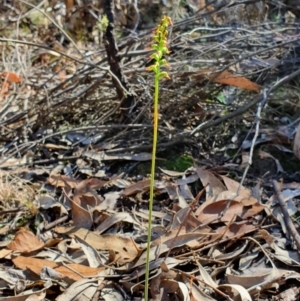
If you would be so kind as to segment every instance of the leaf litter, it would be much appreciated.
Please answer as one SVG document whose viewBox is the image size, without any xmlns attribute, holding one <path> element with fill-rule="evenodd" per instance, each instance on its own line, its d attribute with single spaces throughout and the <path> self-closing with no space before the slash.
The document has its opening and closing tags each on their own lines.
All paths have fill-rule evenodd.
<svg viewBox="0 0 300 301">
<path fill-rule="evenodd" d="M 259 294 L 263 295 L 265 290 L 279 287 L 291 279 L 299 279 L 298 273 L 276 267 L 274 261 L 289 267 L 299 266 L 299 255 L 292 245 L 287 249 L 288 239 L 276 239 L 279 228 L 284 227 L 284 221 L 277 207 L 276 195 L 271 196 L 269 201 L 262 205 L 249 189 L 241 186 L 240 195 L 235 195 L 240 183 L 208 169 L 196 167 L 189 170 L 187 174 L 176 174 L 172 177 L 168 171 L 168 180 L 156 181 L 156 197 L 162 196 L 161 204 L 155 203 L 162 209 L 153 215 L 153 235 L 150 253 L 151 263 L 151 300 L 167 300 L 174 294 L 180 300 L 221 300 L 224 295 L 233 299 L 254 300 L 258 295 L 257 287 L 261 287 Z M 61 191 L 59 203 L 51 194 L 38 196 L 37 210 L 43 217 L 35 234 L 30 230 L 22 227 L 1 250 L 1 260 L 11 261 L 13 266 L 2 269 L 0 277 L 6 290 L 16 289 L 18 281 L 9 279 L 13 269 L 17 272 L 24 273 L 26 281 L 22 290 L 24 295 L 48 294 L 50 288 L 60 287 L 64 293 L 57 295 L 56 300 L 71 300 L 79 295 L 88 300 L 94 296 L 100 285 L 102 297 L 121 299 L 132 294 L 139 296 L 142 291 L 145 272 L 145 257 L 147 218 L 147 210 L 143 209 L 144 202 L 136 201 L 131 210 L 123 204 L 138 194 L 147 194 L 149 187 L 149 179 L 136 182 L 121 180 L 120 175 L 111 179 L 101 180 L 94 178 L 83 180 L 53 174 L 48 177 L 48 185 Z M 191 185 L 201 183 L 206 195 L 201 198 L 201 203 L 193 207 Z M 63 216 L 69 216 L 66 222 L 55 224 L 50 230 L 44 230 L 48 223 Z M 287 202 L 298 195 L 297 191 L 285 190 L 281 193 Z M 162 205 L 168 197 L 177 202 L 169 207 Z M 228 210 L 221 216 L 227 202 L 232 199 Z M 50 236 L 46 237 L 42 232 L 49 232 Z M 168 187 L 175 187 L 175 194 Z M 183 186 L 185 193 L 178 193 Z M 36 287 L 34 291 L 30 292 L 30 287 Z"/>
<path fill-rule="evenodd" d="M 75 49 L 57 45 L 52 50 L 48 49 L 38 52 L 32 60 L 32 75 L 13 71 L 14 64 L 1 73 L 1 134 L 6 143 L 1 144 L 1 174 L 0 191 L 1 219 L 0 270 L 1 300 L 141 300 L 143 295 L 146 257 L 145 253 L 148 215 L 149 179 L 140 175 L 130 178 L 128 169 L 150 160 L 151 138 L 146 129 L 152 129 L 151 115 L 144 101 L 148 96 L 148 79 L 133 59 L 131 67 L 138 70 L 139 89 L 145 91 L 140 97 L 144 107 L 136 100 L 137 113 L 133 119 L 140 123 L 139 115 L 145 119 L 143 124 L 111 124 L 110 106 L 115 103 L 110 81 L 106 79 L 107 69 L 89 69 L 87 64 L 63 56 L 64 52 L 73 53 Z M 241 161 L 233 159 L 220 167 L 216 160 L 213 165 L 208 159 L 180 172 L 161 167 L 156 181 L 150 256 L 151 279 L 150 288 L 151 300 L 273 300 L 286 294 L 285 300 L 293 300 L 297 296 L 299 256 L 296 237 L 290 230 L 290 221 L 297 222 L 299 186 L 298 182 L 282 183 L 280 193 L 271 191 L 267 185 L 261 189 L 259 180 L 254 188 L 250 179 L 245 187 L 236 181 L 235 171 L 247 166 L 252 155 L 249 150 L 254 144 L 262 161 L 275 161 L 275 175 L 284 173 L 286 168 L 276 156 L 265 147 L 270 146 L 299 159 L 299 126 L 295 122 L 270 130 L 267 126 L 259 131 L 259 136 L 254 143 L 252 135 L 240 142 L 242 152 Z M 263 58 L 251 54 L 251 59 L 237 62 L 222 72 L 214 67 L 200 68 L 184 63 L 187 69 L 171 71 L 172 83 L 162 90 L 163 98 L 171 100 L 161 103 L 161 150 L 169 150 L 176 142 L 182 145 L 187 142 L 201 145 L 201 151 L 207 159 L 218 152 L 217 137 L 213 131 L 207 132 L 214 140 L 209 139 L 187 140 L 184 135 L 177 137 L 175 131 L 193 132 L 199 121 L 225 117 L 227 108 L 213 102 L 213 112 L 210 104 L 215 92 L 202 91 L 208 86 L 214 91 L 221 91 L 216 98 L 230 103 L 230 98 L 243 99 L 237 89 L 229 90 L 223 86 L 256 92 L 261 91 L 262 85 L 254 82 L 244 70 L 260 72 L 270 65 L 270 57 L 276 57 L 279 49 L 275 48 Z M 203 54 L 203 66 L 216 59 L 212 64 L 224 64 L 224 57 L 231 62 L 227 52 L 229 48 L 234 58 L 236 45 L 229 43 L 252 31 L 242 27 L 232 31 L 234 36 L 225 39 L 227 47 L 216 47 L 220 41 L 197 43 L 197 29 L 177 35 L 178 45 L 174 49 L 172 68 L 182 60 L 187 49 L 184 45 L 191 44 L 187 56 Z M 69 114 L 73 115 L 75 124 L 90 118 L 94 124 L 78 129 L 65 129 Z M 102 95 L 91 94 L 89 82 L 101 79 Z M 207 14 L 215 8 L 199 5 L 187 5 L 193 10 L 203 10 Z M 282 55 L 282 67 L 288 62 L 294 63 L 286 48 Z M 279 43 L 286 40 L 277 30 L 274 38 Z M 51 109 L 45 112 L 38 109 L 46 101 Z M 129 165 L 112 172 L 115 166 L 126 161 Z M 221 155 L 228 158 L 230 147 L 221 150 Z M 274 58 L 271 67 L 276 68 L 280 62 Z M 58 120 L 51 126 L 47 125 L 47 120 Z M 243 116 L 243 123 L 247 124 L 250 116 Z M 49 74 L 49 67 L 53 68 L 57 74 Z M 220 22 L 214 12 L 211 19 Z M 100 58 L 96 51 L 91 60 Z M 272 33 L 267 31 L 267 44 Z M 264 41 L 264 34 L 259 31 L 260 38 Z M 233 136 L 238 137 L 238 125 Z M 16 90 L 21 96 L 15 100 Z M 208 144 L 210 151 L 202 151 Z M 125 74 L 134 72 L 125 68 Z M 93 106 L 100 97 L 99 106 Z M 21 52 L 16 52 L 16 57 L 20 58 Z M 148 43 L 140 36 L 141 43 Z M 270 81 L 279 79 L 277 74 Z M 51 61 L 59 57 L 59 63 Z M 67 65 L 66 70 L 58 64 Z M 27 100 L 32 101 L 26 109 Z M 181 90 L 173 89 L 176 84 Z M 207 31 L 202 34 L 206 40 Z M 3 47 L 3 53 L 10 49 Z M 82 94 L 82 88 L 89 93 Z M 204 193 L 198 200 L 199 192 Z M 71 17 L 76 19 L 76 11 Z"/>
</svg>

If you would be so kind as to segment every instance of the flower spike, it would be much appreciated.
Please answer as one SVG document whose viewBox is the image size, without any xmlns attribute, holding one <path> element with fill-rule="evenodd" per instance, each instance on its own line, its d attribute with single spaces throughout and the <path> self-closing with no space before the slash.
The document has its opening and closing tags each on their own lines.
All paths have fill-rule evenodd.
<svg viewBox="0 0 300 301">
<path fill-rule="evenodd" d="M 160 23 L 154 31 L 153 42 L 154 42 L 151 48 L 156 51 L 151 55 L 151 58 L 155 61 L 153 65 L 153 67 L 147 68 L 147 70 L 151 70 L 155 72 L 156 76 L 160 79 L 164 77 L 170 78 L 167 72 L 162 72 L 160 71 L 160 67 L 164 65 L 169 66 L 167 62 L 163 57 L 165 54 L 169 54 L 170 52 L 167 46 L 168 31 L 168 27 L 173 25 L 173 24 L 170 17 L 164 16 Z"/>
</svg>

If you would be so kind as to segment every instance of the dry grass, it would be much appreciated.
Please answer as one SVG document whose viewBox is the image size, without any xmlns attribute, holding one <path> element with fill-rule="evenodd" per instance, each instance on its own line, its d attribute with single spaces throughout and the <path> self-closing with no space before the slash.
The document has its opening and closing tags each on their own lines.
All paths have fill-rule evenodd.
<svg viewBox="0 0 300 301">
<path fill-rule="evenodd" d="M 0 210 L 4 210 L 17 208 L 21 206 L 26 206 L 28 207 L 30 203 L 32 203 L 35 197 L 35 193 L 33 189 L 20 178 L 0 171 Z"/>
</svg>

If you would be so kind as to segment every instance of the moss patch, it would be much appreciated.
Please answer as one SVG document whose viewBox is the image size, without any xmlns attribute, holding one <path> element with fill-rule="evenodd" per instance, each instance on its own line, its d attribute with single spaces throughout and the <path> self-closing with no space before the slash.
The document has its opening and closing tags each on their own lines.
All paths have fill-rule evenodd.
<svg viewBox="0 0 300 301">
<path fill-rule="evenodd" d="M 175 171 L 183 172 L 184 171 L 188 168 L 192 166 L 193 166 L 193 160 L 191 156 L 187 154 L 183 154 L 183 155 L 173 158 L 168 159 L 167 161 L 163 162 L 164 168 Z"/>
</svg>

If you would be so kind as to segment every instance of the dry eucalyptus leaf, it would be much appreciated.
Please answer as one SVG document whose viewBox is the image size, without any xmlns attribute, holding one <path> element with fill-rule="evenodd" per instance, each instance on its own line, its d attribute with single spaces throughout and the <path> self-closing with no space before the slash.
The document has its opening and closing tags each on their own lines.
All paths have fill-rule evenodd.
<svg viewBox="0 0 300 301">
<path fill-rule="evenodd" d="M 17 233 L 14 239 L 11 243 L 7 245 L 7 248 L 14 251 L 18 251 L 24 253 L 28 253 L 34 251 L 36 251 L 44 247 L 44 243 L 39 240 L 33 233 L 23 228 L 21 228 Z"/>
<path fill-rule="evenodd" d="M 215 197 L 219 195 L 222 192 L 226 190 L 225 186 L 222 183 L 213 173 L 209 171 L 202 168 L 196 168 L 196 170 L 197 174 L 203 185 L 204 186 L 206 186 L 206 198 Z"/>
<path fill-rule="evenodd" d="M 86 241 L 90 245 L 94 248 L 98 250 L 114 250 L 117 254 L 117 258 L 118 258 L 117 262 L 121 265 L 130 262 L 134 260 L 140 255 L 142 251 L 136 243 L 132 239 L 127 237 L 123 237 L 119 235 L 100 235 L 83 228 L 71 227 L 59 227 L 54 230 L 58 233 L 65 234 L 71 237 L 78 237 Z"/>
<path fill-rule="evenodd" d="M 91 301 L 98 287 L 98 281 L 94 279 L 81 279 L 72 284 L 71 286 L 55 299 L 58 301 L 72 300 L 77 301 Z"/>
</svg>

